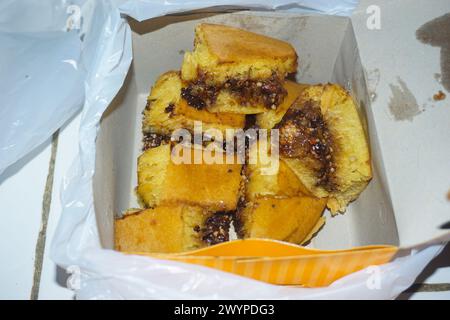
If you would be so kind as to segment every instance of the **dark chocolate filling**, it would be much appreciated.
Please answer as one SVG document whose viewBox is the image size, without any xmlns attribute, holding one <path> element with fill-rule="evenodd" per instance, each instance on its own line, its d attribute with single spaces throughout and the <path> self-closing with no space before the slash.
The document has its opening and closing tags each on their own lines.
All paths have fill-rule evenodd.
<svg viewBox="0 0 450 320">
<path fill-rule="evenodd" d="M 329 191 L 333 191 L 335 187 L 334 179 L 336 167 L 333 161 L 333 145 L 332 138 L 326 123 L 323 118 L 319 104 L 313 100 L 309 100 L 304 103 L 295 102 L 285 115 L 280 123 L 275 127 L 279 129 L 280 147 L 280 155 L 289 158 L 298 158 L 303 160 L 315 170 L 317 178 L 317 186 L 323 187 Z"/>
<path fill-rule="evenodd" d="M 194 227 L 194 231 L 202 233 L 202 240 L 209 245 L 212 245 L 224 242 L 229 240 L 229 230 L 232 217 L 232 214 L 227 212 L 217 212 L 210 217 L 206 220 L 204 228 L 200 228 L 199 226 Z"/>
<path fill-rule="evenodd" d="M 229 79 L 223 84 L 218 86 L 213 85 L 206 74 L 201 74 L 196 81 L 190 82 L 186 87 L 181 89 L 181 97 L 186 100 L 189 105 L 198 109 L 202 109 L 210 105 L 214 104 L 220 91 L 225 90 L 229 91 L 233 96 L 237 98 L 240 104 L 244 106 L 249 106 L 258 104 L 262 104 L 269 109 L 276 109 L 284 99 L 287 93 L 283 86 L 283 81 L 274 74 L 269 78 L 264 80 L 244 79 Z"/>
<path fill-rule="evenodd" d="M 209 105 L 214 104 L 218 95 L 220 88 L 208 83 L 207 76 L 201 75 L 197 80 L 189 83 L 187 87 L 181 89 L 181 97 L 186 100 L 189 105 L 197 109 L 203 109 Z"/>
<path fill-rule="evenodd" d="M 165 113 L 172 113 L 174 111 L 175 105 L 174 103 L 170 103 L 164 110 Z"/>
<path fill-rule="evenodd" d="M 144 151 L 153 148 L 157 147 L 164 143 L 168 143 L 170 141 L 170 137 L 155 133 L 144 133 L 143 140 L 143 146 L 142 150 Z"/>
<path fill-rule="evenodd" d="M 244 224 L 242 220 L 242 213 L 245 208 L 247 204 L 247 202 L 245 198 L 245 196 L 241 196 L 238 201 L 237 208 L 233 216 L 233 222 L 234 228 L 237 234 L 238 238 L 243 238 L 245 237 Z M 247 179 L 246 176 L 245 179 Z"/>
</svg>

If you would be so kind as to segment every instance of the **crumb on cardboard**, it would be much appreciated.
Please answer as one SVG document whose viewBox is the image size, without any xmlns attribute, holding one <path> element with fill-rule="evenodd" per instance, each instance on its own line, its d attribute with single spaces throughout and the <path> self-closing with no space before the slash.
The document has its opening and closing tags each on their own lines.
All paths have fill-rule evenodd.
<svg viewBox="0 0 450 320">
<path fill-rule="evenodd" d="M 440 101 L 445 99 L 446 98 L 446 94 L 440 90 L 439 89 L 438 93 L 434 94 L 433 96 L 433 100 L 436 101 Z"/>
</svg>

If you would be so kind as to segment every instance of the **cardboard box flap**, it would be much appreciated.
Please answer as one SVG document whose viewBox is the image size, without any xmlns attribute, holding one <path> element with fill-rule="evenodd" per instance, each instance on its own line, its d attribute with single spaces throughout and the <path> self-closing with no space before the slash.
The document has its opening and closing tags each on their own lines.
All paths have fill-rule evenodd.
<svg viewBox="0 0 450 320">
<path fill-rule="evenodd" d="M 297 81 L 305 83 L 324 83 L 335 80 L 351 91 L 360 108 L 362 119 L 367 113 L 367 122 L 373 157 L 373 178 L 367 189 L 348 208 L 346 214 L 328 219 L 324 227 L 311 242 L 310 247 L 329 250 L 340 249 L 348 249 L 356 246 L 375 245 L 398 245 L 397 229 L 389 195 L 383 176 L 383 166 L 379 157 L 380 151 L 376 129 L 372 131 L 373 119 L 366 109 L 369 100 L 364 78 L 363 68 L 359 59 L 358 48 L 349 18 L 312 15 L 305 16 L 296 14 L 248 12 L 234 14 L 218 15 L 202 20 L 196 15 L 180 18 L 178 23 L 170 23 L 174 17 L 163 17 L 157 21 L 149 20 L 141 23 L 148 25 L 143 30 L 152 30 L 146 33 L 133 32 L 133 45 L 134 59 L 129 76 L 122 90 L 103 118 L 97 142 L 97 166 L 94 181 L 94 196 L 98 222 L 102 243 L 106 247 L 113 248 L 112 217 L 131 207 L 138 207 L 134 190 L 136 184 L 136 160 L 141 151 L 141 112 L 145 106 L 149 89 L 159 75 L 169 70 L 175 70 L 180 67 L 184 51 L 192 49 L 195 25 L 203 21 L 226 24 L 265 34 L 290 42 L 298 52 L 300 59 Z M 162 23 L 161 19 L 167 19 L 167 23 Z"/>
<path fill-rule="evenodd" d="M 445 185 L 442 177 L 446 164 L 439 163 L 433 150 L 415 130 L 419 128 L 428 136 L 441 141 L 440 157 L 450 160 L 448 146 L 442 146 L 445 129 L 442 119 L 448 118 L 448 111 L 436 111 L 437 107 L 428 113 L 435 115 L 429 119 L 419 121 L 427 112 L 422 112 L 411 120 L 400 120 L 390 117 L 389 101 L 393 99 L 389 94 L 397 91 L 395 85 L 389 85 L 382 75 L 395 70 L 394 57 L 382 57 L 382 50 L 374 49 L 371 36 L 366 26 L 366 19 L 361 8 L 352 18 L 276 13 L 242 13 L 209 17 L 207 21 L 231 25 L 262 33 L 288 41 L 294 45 L 300 57 L 300 63 L 297 81 L 307 83 L 337 82 L 349 89 L 359 106 L 361 117 L 366 122 L 371 148 L 374 176 L 368 187 L 355 202 L 350 205 L 345 215 L 327 219 L 327 224 L 310 245 L 315 248 L 333 250 L 369 245 L 412 245 L 445 233 L 435 227 L 446 221 L 447 200 L 436 196 L 434 192 Z M 97 166 L 94 181 L 95 205 L 102 243 L 107 248 L 113 247 L 113 235 L 112 228 L 114 215 L 128 208 L 137 206 L 134 190 L 136 183 L 136 161 L 141 149 L 141 113 L 150 87 L 158 75 L 168 70 L 177 70 L 180 66 L 184 51 L 191 50 L 195 25 L 201 21 L 198 15 L 179 18 L 177 23 L 172 23 L 173 17 L 163 17 L 156 22 L 152 20 L 143 22 L 151 32 L 133 33 L 134 62 L 128 78 L 122 90 L 103 118 L 97 144 Z M 377 260 L 366 259 L 364 263 L 355 260 L 355 267 L 363 267 L 368 260 L 372 264 L 388 262 L 396 248 L 383 256 L 373 255 Z M 214 256 L 178 256 L 169 259 L 183 259 L 187 262 L 210 261 Z M 378 67 L 379 81 L 374 83 L 368 69 Z M 216 262 L 220 270 L 233 270 L 234 262 L 222 268 L 223 261 Z M 314 284 L 292 278 L 287 283 Z M 436 131 L 432 125 L 435 117 L 440 127 Z M 386 45 L 379 37 L 375 37 L 379 44 Z M 425 148 L 428 154 L 421 154 Z"/>
<path fill-rule="evenodd" d="M 449 170 L 450 146 L 443 141 L 448 135 L 450 107 L 425 106 L 431 94 L 441 87 L 432 79 L 426 83 L 416 81 L 424 75 L 439 71 L 439 49 L 424 45 L 415 39 L 415 30 L 423 23 L 439 15 L 438 9 L 428 10 L 424 16 L 401 24 L 394 19 L 395 3 L 383 5 L 383 21 L 382 30 L 369 30 L 366 23 L 368 2 L 363 0 L 352 18 L 267 12 L 248 12 L 213 16 L 206 19 L 200 14 L 152 19 L 135 25 L 133 36 L 134 61 L 125 85 L 103 118 L 97 142 L 96 170 L 94 180 L 94 197 L 100 236 L 104 247 L 113 248 L 113 217 L 127 208 L 138 206 L 134 192 L 136 184 L 136 160 L 141 151 L 141 116 L 150 87 L 161 73 L 180 68 L 184 51 L 192 49 L 195 25 L 202 21 L 227 24 L 288 41 L 296 48 L 300 60 L 297 81 L 307 83 L 337 82 L 349 90 L 359 107 L 360 114 L 368 130 L 373 164 L 373 179 L 365 191 L 348 208 L 346 214 L 327 219 L 326 225 L 311 242 L 312 249 L 270 240 L 239 240 L 191 252 L 173 255 L 145 255 L 207 266 L 276 284 L 292 284 L 310 286 L 327 285 L 342 276 L 369 266 L 389 262 L 398 251 L 397 245 L 405 247 L 401 252 L 410 252 L 419 243 L 423 245 L 448 240 L 450 233 L 437 227 L 449 220 L 450 203 L 445 196 L 450 185 L 444 173 Z M 402 114 L 397 111 L 412 101 L 423 108 L 413 114 Z M 435 60 L 426 61 L 421 57 L 410 53 L 426 50 Z M 386 56 L 386 48 L 394 43 L 400 52 L 394 56 Z M 442 10 L 446 7 L 443 1 L 436 1 L 437 7 Z M 409 11 L 408 7 L 401 6 L 403 11 Z"/>
</svg>

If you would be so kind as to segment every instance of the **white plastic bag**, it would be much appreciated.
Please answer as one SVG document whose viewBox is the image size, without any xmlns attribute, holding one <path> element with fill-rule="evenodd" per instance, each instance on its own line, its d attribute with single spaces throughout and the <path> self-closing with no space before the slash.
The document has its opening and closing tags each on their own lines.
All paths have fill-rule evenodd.
<svg viewBox="0 0 450 320">
<path fill-rule="evenodd" d="M 0 174 L 9 166 L 31 151 L 47 139 L 84 105 L 86 109 L 96 99 L 100 99 L 100 91 L 102 101 L 106 106 L 116 94 L 122 83 L 131 61 L 129 29 L 111 1 L 78 0 L 67 3 L 57 0 L 35 1 L 12 0 L 0 3 L 0 95 L 0 125 L 3 129 L 0 139 Z M 106 75 L 110 80 L 104 85 L 99 82 L 100 77 Z M 99 117 L 103 110 L 98 107 Z"/>
<path fill-rule="evenodd" d="M 425 267 L 442 249 L 443 245 L 435 245 L 413 255 L 397 259 L 390 263 L 380 266 L 365 269 L 342 278 L 325 288 L 304 288 L 272 285 L 250 279 L 204 267 L 169 261 L 165 261 L 139 256 L 128 256 L 109 250 L 86 250 L 77 262 L 84 262 L 80 268 L 82 272 L 80 281 L 76 281 L 81 285 L 77 292 L 77 298 L 82 299 L 345 299 L 393 299 L 411 285 L 417 276 Z"/>
<path fill-rule="evenodd" d="M 83 83 L 84 71 L 80 66 L 80 40 L 76 33 L 72 32 L 53 31 L 38 33 L 22 33 L 0 32 L 1 55 L 0 64 L 0 86 L 1 90 L 0 119 L 0 126 L 2 130 L 0 137 L 0 174 L 7 167 L 25 155 L 43 142 L 83 105 L 84 97 Z"/>
<path fill-rule="evenodd" d="M 30 130 L 31 135 L 26 139 L 18 138 L 12 142 L 20 152 L 0 166 L 0 170 L 23 154 L 29 145 L 37 144 L 48 136 L 71 115 L 69 109 L 73 113 L 81 99 L 83 107 L 80 129 L 79 155 L 65 178 L 62 195 L 63 211 L 52 246 L 52 257 L 59 265 L 79 273 L 80 281 L 73 282 L 78 298 L 100 299 L 121 298 L 197 299 L 202 298 L 235 299 L 309 299 L 317 298 L 352 299 L 361 298 L 388 299 L 396 296 L 409 286 L 430 260 L 440 252 L 442 246 L 436 245 L 372 270 L 363 270 L 341 279 L 326 288 L 310 289 L 271 285 L 238 276 L 199 266 L 139 256 L 132 256 L 101 248 L 93 203 L 92 179 L 95 166 L 95 143 L 100 117 L 122 85 L 132 58 L 130 29 L 122 13 L 141 20 L 167 13 L 215 5 L 234 4 L 228 1 L 135 1 L 131 2 L 98 0 L 72 1 L 72 7 L 59 1 L 42 1 L 33 4 L 32 11 L 19 0 L 4 2 L 0 7 L 0 31 L 9 31 L 8 24 L 15 24 L 16 32 L 45 32 L 69 29 L 80 22 L 80 28 L 75 30 L 80 42 L 78 56 L 72 49 L 70 57 L 75 63 L 63 61 L 66 57 L 59 56 L 53 61 L 62 68 L 69 68 L 75 79 L 81 79 L 84 87 L 77 91 L 75 87 L 80 85 L 74 79 L 70 86 L 62 76 L 60 86 L 67 86 L 63 96 L 74 95 L 71 107 L 59 104 L 59 108 L 67 113 L 62 115 L 55 112 L 57 104 L 45 110 L 45 100 L 34 101 L 36 110 L 22 108 L 30 118 L 37 114 L 46 113 L 39 121 L 39 126 Z M 264 1 L 265 7 L 295 10 L 319 10 L 325 13 L 349 15 L 356 1 Z M 60 45 L 64 48 L 77 40 L 66 32 Z M 52 92 L 62 88 L 49 83 L 44 93 L 51 97 Z M 257 6 L 256 1 L 235 1 L 241 6 Z M 10 108 L 2 109 L 11 121 L 15 121 Z M 83 18 L 81 22 L 73 19 L 76 12 Z M 55 119 L 50 119 L 54 112 L 58 115 Z"/>
</svg>

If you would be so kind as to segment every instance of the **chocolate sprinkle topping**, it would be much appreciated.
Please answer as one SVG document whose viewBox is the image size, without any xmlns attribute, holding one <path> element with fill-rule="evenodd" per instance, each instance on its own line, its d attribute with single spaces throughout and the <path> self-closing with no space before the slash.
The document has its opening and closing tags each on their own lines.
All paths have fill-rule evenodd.
<svg viewBox="0 0 450 320">
<path fill-rule="evenodd" d="M 181 97 L 186 100 L 189 105 L 198 109 L 202 109 L 215 102 L 220 91 L 225 90 L 229 91 L 233 96 L 237 98 L 240 104 L 247 106 L 258 104 L 262 104 L 269 109 L 276 109 L 284 99 L 287 93 L 283 86 L 283 81 L 274 74 L 268 79 L 263 80 L 243 79 L 229 79 L 223 85 L 216 86 L 209 81 L 207 74 L 201 74 L 196 81 L 190 82 L 187 87 L 181 89 Z"/>
<path fill-rule="evenodd" d="M 282 120 L 277 126 L 280 136 L 280 154 L 285 157 L 290 158 L 298 158 L 303 160 L 315 170 L 317 177 L 317 185 L 325 188 L 330 192 L 336 187 L 333 178 L 336 167 L 333 161 L 333 145 L 331 136 L 326 123 L 322 115 L 319 104 L 311 99 L 301 104 L 297 100 L 285 115 Z"/>
<path fill-rule="evenodd" d="M 170 103 L 164 110 L 165 113 L 172 113 L 174 109 L 175 106 L 174 103 Z"/>
<path fill-rule="evenodd" d="M 181 89 L 181 97 L 186 100 L 189 105 L 197 109 L 203 109 L 207 106 L 213 104 L 216 100 L 218 93 L 220 89 L 208 83 L 207 79 L 204 75 L 200 75 L 200 77 L 194 82 L 189 83 L 187 87 Z"/>
<path fill-rule="evenodd" d="M 201 230 L 202 234 L 202 240 L 209 245 L 212 245 L 224 242 L 229 240 L 229 231 L 231 220 L 231 214 L 226 212 L 218 212 L 213 215 L 207 219 L 205 223 L 205 227 Z"/>
<path fill-rule="evenodd" d="M 238 98 L 240 103 L 244 105 L 251 105 L 257 103 L 262 103 L 267 109 L 276 109 L 283 100 L 287 93 L 282 84 L 282 81 L 274 75 L 266 80 L 262 81 L 246 79 L 248 80 L 229 79 L 224 86 L 225 88 L 230 90 L 231 93 Z"/>
<path fill-rule="evenodd" d="M 162 135 L 155 133 L 144 133 L 143 142 L 143 146 L 142 150 L 144 151 L 153 148 L 157 147 L 164 143 L 168 143 L 170 141 L 170 137 Z"/>
</svg>

